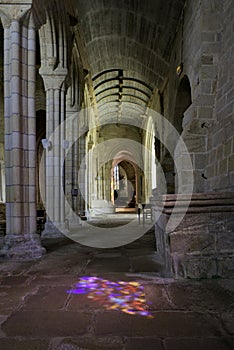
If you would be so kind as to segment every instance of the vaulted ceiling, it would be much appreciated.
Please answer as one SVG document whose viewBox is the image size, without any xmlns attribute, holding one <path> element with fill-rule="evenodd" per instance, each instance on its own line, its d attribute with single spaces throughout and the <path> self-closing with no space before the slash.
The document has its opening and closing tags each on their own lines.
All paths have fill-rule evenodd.
<svg viewBox="0 0 234 350">
<path fill-rule="evenodd" d="M 122 69 L 133 76 L 137 75 L 142 80 L 154 86 L 161 82 L 168 67 L 168 61 L 172 43 L 174 39 L 178 21 L 184 6 L 185 0 L 84 0 L 75 0 L 76 8 L 74 8 L 76 18 L 78 18 L 82 32 L 93 76 L 111 68 Z"/>
<path fill-rule="evenodd" d="M 65 0 L 53 0 L 48 3 L 44 0 L 45 5 L 55 16 L 59 16 L 55 9 L 64 8 L 70 19 L 77 42 L 82 43 L 82 51 L 85 57 L 85 66 L 92 80 L 94 98 L 98 107 L 98 114 L 103 116 L 107 113 L 109 119 L 112 112 L 117 123 L 124 112 L 120 105 L 126 103 L 133 103 L 136 107 L 137 113 L 144 114 L 154 90 L 160 87 L 168 73 L 171 50 L 178 26 L 185 4 L 186 0 Z M 41 0 L 32 0 L 37 6 L 37 12 L 42 11 Z M 65 12 L 61 12 L 63 18 Z"/>
<path fill-rule="evenodd" d="M 79 27 L 84 43 L 93 82 L 94 91 L 99 110 L 99 114 L 103 114 L 107 104 L 111 107 L 113 113 L 120 111 L 119 107 L 121 102 L 133 103 L 140 108 L 140 114 L 144 113 L 154 89 L 159 88 L 167 74 L 171 49 L 179 21 L 186 0 L 77 0 L 70 4 L 69 10 L 78 19 Z M 110 107 L 107 112 L 110 118 Z"/>
</svg>

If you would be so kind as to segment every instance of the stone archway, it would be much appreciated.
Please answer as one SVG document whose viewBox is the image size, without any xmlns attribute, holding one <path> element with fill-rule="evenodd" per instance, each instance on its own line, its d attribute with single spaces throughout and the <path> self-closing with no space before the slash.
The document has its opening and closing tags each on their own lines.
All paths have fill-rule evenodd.
<svg viewBox="0 0 234 350">
<path fill-rule="evenodd" d="M 41 140 L 45 138 L 46 128 L 46 111 L 42 110 L 40 110 L 36 112 L 36 138 L 37 158 L 37 165 L 36 163 L 37 169 L 36 175 L 37 177 L 37 208 L 41 208 L 40 209 L 44 208 L 43 204 L 42 199 L 45 195 L 45 175 L 43 179 L 39 179 L 39 171 L 40 163 L 43 151 L 43 147 L 41 141 Z M 40 192 L 41 189 L 44 193 L 42 195 Z M 41 181 L 42 183 L 39 182 Z"/>
<path fill-rule="evenodd" d="M 177 92 L 176 99 L 174 117 L 174 125 L 178 132 L 181 134 L 183 130 L 183 121 L 184 113 L 191 104 L 192 103 L 191 92 L 191 88 L 189 80 L 187 75 L 184 75 L 180 82 Z"/>
<path fill-rule="evenodd" d="M 174 126 L 180 135 L 182 134 L 183 130 L 183 122 L 184 114 L 189 107 L 192 103 L 191 92 L 191 88 L 189 80 L 187 75 L 184 75 L 181 80 L 179 84 L 176 96 L 176 99 L 174 111 Z M 174 165 L 173 155 L 166 151 L 164 158 L 162 162 L 162 165 L 166 179 L 167 185 L 167 194 L 175 194 L 176 180 L 177 182 L 176 175 L 176 171 Z"/>
<path fill-rule="evenodd" d="M 137 178 L 136 167 L 131 161 L 125 159 L 121 159 L 119 163 L 114 166 L 114 170 L 112 167 L 113 187 L 113 200 L 115 207 L 135 208 L 137 198 L 136 197 Z"/>
</svg>

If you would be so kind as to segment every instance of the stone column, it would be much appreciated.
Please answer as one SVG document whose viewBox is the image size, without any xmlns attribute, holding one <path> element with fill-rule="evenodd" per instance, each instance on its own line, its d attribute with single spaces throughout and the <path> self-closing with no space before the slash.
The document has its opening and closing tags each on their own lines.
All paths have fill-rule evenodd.
<svg viewBox="0 0 234 350">
<path fill-rule="evenodd" d="M 36 125 L 35 102 L 35 30 L 32 16 L 27 23 L 21 21 L 22 17 L 27 11 L 22 6 L 15 7 L 14 18 L 8 17 L 9 21 L 4 21 L 4 78 L 5 132 L 5 158 L 6 180 L 6 235 L 4 245 L 0 255 L 10 258 L 17 259 L 29 259 L 40 258 L 45 251 L 41 244 L 39 236 L 36 232 Z"/>
<path fill-rule="evenodd" d="M 74 87 L 70 86 L 68 89 L 66 101 L 66 116 L 67 124 L 65 132 L 66 134 L 66 140 L 69 140 L 69 145 L 70 149 L 66 156 L 65 165 L 65 173 L 66 181 L 65 185 L 66 193 L 66 198 L 68 202 L 70 207 L 66 209 L 68 213 L 72 211 L 75 213 L 73 215 L 69 215 L 69 223 L 74 224 L 78 224 L 80 223 L 78 218 L 79 212 L 78 202 L 79 194 L 78 174 L 79 168 L 78 169 L 79 157 L 79 141 L 78 137 L 79 125 L 79 107 L 77 102 L 73 103 L 73 91 Z M 78 194 L 74 191 L 74 190 L 78 190 Z"/>
<path fill-rule="evenodd" d="M 111 202 L 111 170 L 112 164 L 110 160 L 109 162 L 105 164 L 105 171 L 104 175 L 105 181 L 105 195 L 108 202 Z"/>
<path fill-rule="evenodd" d="M 81 134 L 78 144 L 79 146 L 78 161 L 79 161 L 78 165 L 79 169 L 79 180 L 78 187 L 79 185 L 78 198 L 78 209 L 82 217 L 83 216 L 85 215 L 85 201 L 86 183 L 86 169 L 87 165 L 85 161 L 84 161 L 86 149 L 86 134 Z"/>
<path fill-rule="evenodd" d="M 64 122 L 65 116 L 65 79 L 67 75 L 67 69 L 58 67 L 54 71 L 52 67 L 41 67 L 40 73 L 44 81 L 46 92 L 46 138 L 52 144 L 45 149 L 45 170 L 46 184 L 45 205 L 47 213 L 47 219 L 44 230 L 42 233 L 42 238 L 54 238 L 62 236 L 62 232 L 66 234 L 65 215 L 64 190 L 64 165 L 63 163 L 65 151 L 63 147 L 63 142 L 65 138 Z M 55 132 L 57 127 L 59 127 L 59 132 Z"/>
<path fill-rule="evenodd" d="M 93 141 L 89 141 L 86 146 L 87 158 L 87 168 L 86 175 L 87 173 L 86 180 L 86 192 L 85 190 L 86 196 L 86 201 L 85 205 L 86 213 L 89 217 L 91 206 L 92 208 L 92 201 L 97 198 L 95 197 L 94 196 L 96 192 L 95 190 L 96 184 L 96 180 L 94 183 L 93 178 L 93 168 L 94 164 L 92 154 L 93 156 L 93 148 L 94 146 Z"/>
</svg>

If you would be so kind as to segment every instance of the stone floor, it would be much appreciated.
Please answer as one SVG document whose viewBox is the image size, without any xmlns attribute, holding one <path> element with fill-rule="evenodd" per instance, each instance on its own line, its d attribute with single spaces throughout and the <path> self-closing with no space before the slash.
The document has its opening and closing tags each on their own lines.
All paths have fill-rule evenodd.
<svg viewBox="0 0 234 350">
<path fill-rule="evenodd" d="M 196 280 L 176 281 L 168 277 L 162 278 L 163 269 L 154 254 L 155 244 L 152 230 L 140 239 L 124 247 L 108 249 L 92 248 L 80 245 L 66 238 L 54 241 L 44 240 L 43 244 L 47 249 L 47 254 L 39 261 L 27 262 L 0 261 L 0 350 L 137 350 L 219 350 L 234 349 L 234 280 Z M 74 294 L 68 291 L 74 290 L 82 278 L 84 283 L 84 276 L 93 276 L 100 282 L 96 288 L 95 285 L 83 287 Z M 121 303 L 110 301 L 110 295 L 115 288 L 122 298 L 131 303 L 128 311 Z M 139 314 L 139 306 L 144 309 L 143 315 Z"/>
</svg>

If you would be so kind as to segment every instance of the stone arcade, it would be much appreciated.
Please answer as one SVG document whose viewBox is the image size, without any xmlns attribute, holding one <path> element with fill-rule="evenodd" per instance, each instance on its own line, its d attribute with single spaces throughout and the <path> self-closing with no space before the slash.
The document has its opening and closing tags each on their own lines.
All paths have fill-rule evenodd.
<svg viewBox="0 0 234 350">
<path fill-rule="evenodd" d="M 234 0 L 0 0 L 0 350 L 229 350 L 234 349 L 234 260 L 234 15 Z"/>
<path fill-rule="evenodd" d="M 38 259 L 45 253 L 37 228 L 37 210 L 46 208 L 48 212 L 41 238 L 57 238 L 74 223 L 81 227 L 81 218 L 91 218 L 101 214 L 113 214 L 118 206 L 135 208 L 138 204 L 149 203 L 155 216 L 161 209 L 161 214 L 155 225 L 156 253 L 169 272 L 176 278 L 233 277 L 234 183 L 234 120 L 233 57 L 234 53 L 233 28 L 233 1 L 206 0 L 144 1 L 23 0 L 19 1 L 0 1 L 0 57 L 1 87 L 0 182 L 1 222 L 6 222 L 6 232 L 1 252 L 2 257 L 23 260 Z M 186 147 L 177 147 L 174 135 L 180 135 Z M 42 153 L 46 155 L 44 163 L 40 162 Z M 74 215 L 67 216 L 70 207 Z M 172 226 L 166 224 L 173 217 Z M 181 212 L 187 213 L 180 219 Z M 173 128 L 167 128 L 168 121 Z M 160 122 L 157 115 L 163 116 Z"/>
</svg>

